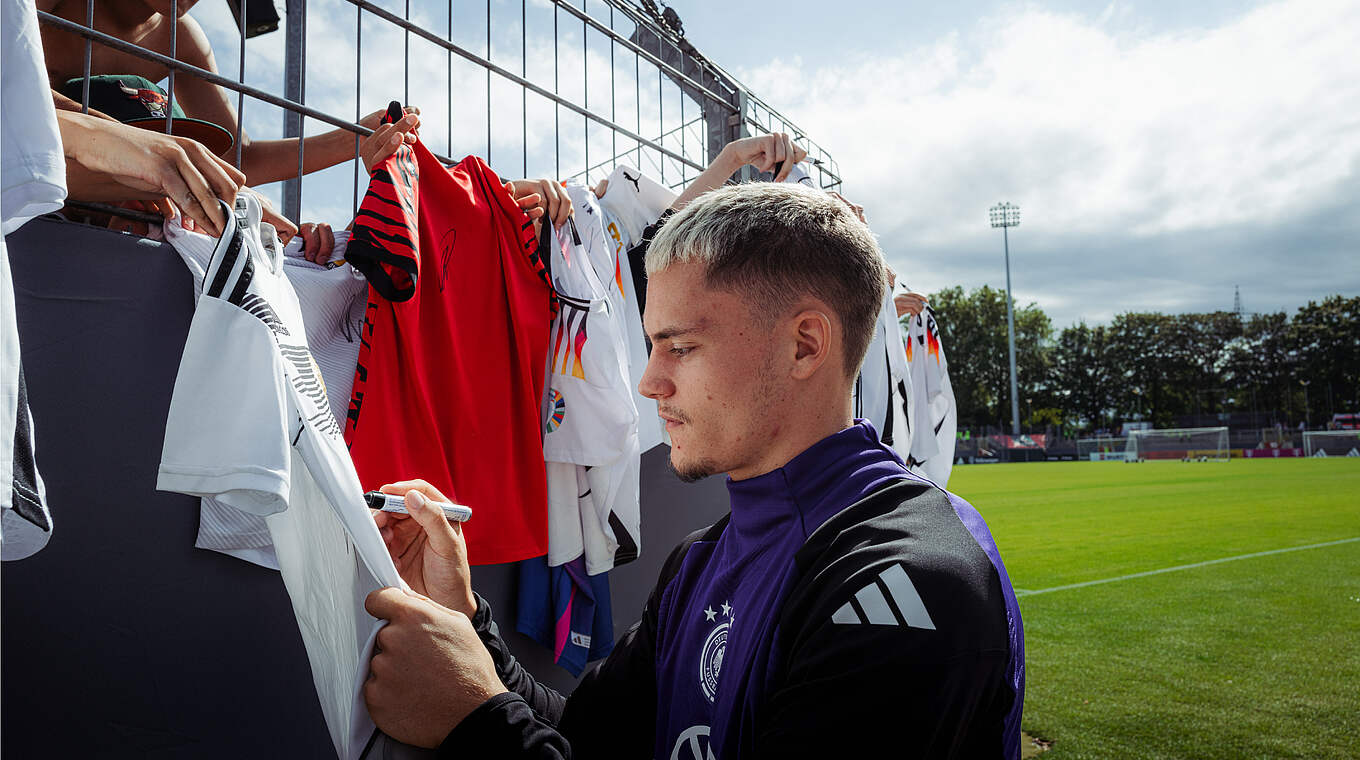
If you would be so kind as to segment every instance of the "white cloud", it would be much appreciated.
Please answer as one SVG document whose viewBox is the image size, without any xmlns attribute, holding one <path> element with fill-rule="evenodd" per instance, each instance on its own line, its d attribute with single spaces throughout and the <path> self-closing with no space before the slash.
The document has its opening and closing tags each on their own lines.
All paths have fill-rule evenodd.
<svg viewBox="0 0 1360 760">
<path fill-rule="evenodd" d="M 863 56 L 809 72 L 799 59 L 781 60 L 739 74 L 747 85 L 813 135 L 840 163 L 847 194 L 865 204 L 892 260 L 929 270 L 930 285 L 1005 283 L 993 231 L 986 227 L 986 208 L 1003 199 L 1023 207 L 1023 225 L 1016 236 L 1022 250 L 1071 258 L 1065 265 L 1075 273 L 1106 243 L 1161 245 L 1179 234 L 1291 223 L 1333 202 L 1360 166 L 1360 56 L 1355 53 L 1360 3 L 1283 1 L 1250 12 L 1218 28 L 1156 34 L 1118 29 L 1124 11 L 1114 2 L 1097 21 L 1021 5 L 932 44 L 887 55 Z M 1079 294 L 1055 290 L 1047 297 L 1066 314 L 1084 300 Z M 919 261 L 919 251 L 951 251 L 950 260 Z M 1195 274 L 1194 255 L 1172 268 L 1182 276 Z M 1093 278 L 1114 273 L 1113 261 L 1091 268 Z M 1224 304 L 1181 301 L 1181 309 L 1216 308 Z M 1207 275 L 1222 262 L 1205 253 L 1201 267 Z M 1041 297 L 1042 291 L 1023 289 L 1017 273 L 1017 297 Z M 1352 262 L 1351 287 L 1360 275 Z M 1108 301 L 1088 313 L 1104 313 Z"/>
</svg>

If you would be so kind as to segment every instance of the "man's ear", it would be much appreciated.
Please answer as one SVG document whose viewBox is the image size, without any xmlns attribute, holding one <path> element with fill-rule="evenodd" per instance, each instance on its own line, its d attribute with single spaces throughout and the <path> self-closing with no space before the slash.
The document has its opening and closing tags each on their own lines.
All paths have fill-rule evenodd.
<svg viewBox="0 0 1360 760">
<path fill-rule="evenodd" d="M 791 375 L 794 379 L 805 380 L 811 377 L 829 360 L 835 335 L 831 318 L 825 310 L 817 309 L 805 309 L 792 318 L 791 322 L 794 338 L 795 352 Z"/>
</svg>

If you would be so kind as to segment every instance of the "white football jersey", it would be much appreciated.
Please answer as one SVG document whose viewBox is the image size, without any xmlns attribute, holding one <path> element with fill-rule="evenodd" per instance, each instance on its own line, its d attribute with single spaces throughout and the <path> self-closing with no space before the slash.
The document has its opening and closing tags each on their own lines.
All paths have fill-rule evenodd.
<svg viewBox="0 0 1360 760">
<path fill-rule="evenodd" d="M 912 381 L 904 353 L 899 347 L 903 345 L 901 326 L 897 319 L 890 291 L 882 303 L 875 325 L 873 335 L 852 391 L 854 416 L 868 420 L 873 426 L 882 441 L 890 445 L 905 462 L 910 453 L 911 439 L 910 430 L 903 424 L 910 410 L 902 410 L 903 399 L 910 396 Z"/>
<path fill-rule="evenodd" d="M 909 396 L 912 379 L 902 351 L 896 349 L 903 343 L 900 324 L 897 319 L 891 292 L 888 292 L 880 308 L 872 337 L 855 383 L 852 387 L 853 412 L 855 417 L 869 420 L 882 441 L 890 446 L 906 461 L 912 440 L 906 422 L 908 411 L 904 408 L 905 398 Z M 808 164 L 803 162 L 794 165 L 783 182 L 802 184 L 816 188 Z"/>
<path fill-rule="evenodd" d="M 610 294 L 619 306 L 626 327 L 625 334 L 628 350 L 629 378 L 639 416 L 639 442 L 641 451 L 647 451 L 664 441 L 664 427 L 658 415 L 656 401 L 641 395 L 637 390 L 648 360 L 648 350 L 643 328 L 642 318 L 627 256 L 628 250 L 638 244 L 646 227 L 656 222 L 678 197 L 674 192 L 630 166 L 620 165 L 608 177 L 607 193 L 597 201 L 603 213 L 603 226 L 612 248 L 613 274 L 605 279 L 610 286 Z"/>
<path fill-rule="evenodd" d="M 34 3 L 28 0 L 0 0 L 0 71 L 4 80 L 0 96 L 0 235 L 7 235 L 34 217 L 60 209 L 66 194 L 65 161 L 47 78 Z M 34 432 L 23 381 L 13 286 L 5 243 L 0 236 L 0 555 L 5 561 L 26 558 L 46 546 L 53 527 L 44 486 L 36 466 Z"/>
<path fill-rule="evenodd" d="M 342 261 L 350 233 L 341 231 L 335 233 L 335 247 L 331 260 L 337 265 L 317 265 L 302 257 L 302 239 L 296 236 L 284 250 L 284 273 L 293 287 L 299 302 L 309 348 L 320 369 L 332 412 L 338 425 L 343 429 L 359 351 L 359 333 L 366 304 L 367 283 L 361 274 Z M 216 551 L 275 570 L 280 569 L 263 516 L 230 507 L 211 497 L 202 498 L 196 547 Z M 216 240 L 206 235 L 185 230 L 177 217 L 164 226 L 165 237 L 180 255 L 193 277 L 196 300 L 204 286 L 204 274 L 217 244 Z"/>
<path fill-rule="evenodd" d="M 221 505 L 264 518 L 299 625 L 320 703 L 338 755 L 347 760 L 360 756 L 376 730 L 365 708 L 361 690 L 380 623 L 362 609 L 367 593 L 384 586 L 404 587 L 374 524 L 315 361 L 309 349 L 299 299 L 285 274 L 286 264 L 270 225 L 260 225 L 260 209 L 255 197 L 243 193 L 229 212 L 228 230 L 212 249 L 172 395 L 157 485 L 158 489 L 214 498 Z"/>
<path fill-rule="evenodd" d="M 957 411 L 934 311 L 928 307 L 921 314 L 910 319 L 905 346 L 913 384 L 913 397 L 911 405 L 911 469 L 944 488 L 952 471 L 957 427 Z"/>
<path fill-rule="evenodd" d="M 571 183 L 566 189 L 575 207 L 574 221 L 551 236 L 545 258 L 561 305 L 549 336 L 549 374 L 544 409 L 544 457 L 547 464 L 549 499 L 549 566 L 557 566 L 585 553 L 588 573 L 595 574 L 612 568 L 620 545 L 636 547 L 639 521 L 637 467 L 627 465 L 638 460 L 638 417 L 630 382 L 624 328 L 618 305 L 601 273 L 612 278 L 615 258 L 604 231 L 601 211 L 590 190 Z"/>
</svg>

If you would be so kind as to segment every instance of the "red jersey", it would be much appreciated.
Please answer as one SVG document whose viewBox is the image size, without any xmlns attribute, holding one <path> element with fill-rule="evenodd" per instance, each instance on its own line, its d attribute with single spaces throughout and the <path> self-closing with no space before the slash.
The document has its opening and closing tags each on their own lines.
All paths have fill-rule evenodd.
<svg viewBox="0 0 1360 760">
<path fill-rule="evenodd" d="M 412 478 L 424 478 L 455 502 L 472 507 L 474 519 L 463 525 L 471 564 L 504 563 L 547 553 L 547 502 L 540 413 L 550 325 L 556 309 L 531 222 L 482 159 L 470 156 L 451 169 L 443 166 L 422 143 L 402 147 L 373 170 L 345 257 L 370 280 L 367 311 L 344 436 L 365 490 Z"/>
</svg>

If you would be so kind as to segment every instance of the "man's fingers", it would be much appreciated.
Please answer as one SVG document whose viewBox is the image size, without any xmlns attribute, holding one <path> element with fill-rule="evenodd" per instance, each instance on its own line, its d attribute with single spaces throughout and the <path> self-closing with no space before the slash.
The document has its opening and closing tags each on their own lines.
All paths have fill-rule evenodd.
<svg viewBox="0 0 1360 760">
<path fill-rule="evenodd" d="M 176 163 L 180 174 L 192 195 L 206 213 L 206 218 L 210 220 L 210 226 L 215 236 L 220 236 L 227 222 L 218 203 L 218 198 L 203 176 L 190 160 L 187 154 L 182 150 L 176 155 Z M 191 206 L 188 197 L 184 204 Z"/>
<path fill-rule="evenodd" d="M 559 197 L 553 188 L 553 184 L 549 179 L 540 180 L 540 192 L 547 211 L 547 216 L 554 224 L 554 226 L 561 226 L 557 221 L 558 209 L 560 202 Z"/>
<path fill-rule="evenodd" d="M 409 610 L 415 601 L 400 589 L 395 587 L 387 587 L 371 592 L 365 599 L 365 610 L 376 619 L 392 620 L 398 617 L 405 611 Z"/>
<path fill-rule="evenodd" d="M 543 205 L 542 196 L 537 193 L 530 194 L 516 199 L 517 205 L 527 213 L 534 210 L 542 211 L 541 205 Z"/>
<path fill-rule="evenodd" d="M 458 553 L 457 534 L 454 527 L 440 509 L 432 505 L 420 491 L 412 490 L 406 493 L 406 504 L 408 511 L 424 530 L 435 552 L 445 558 L 454 558 Z"/>
<path fill-rule="evenodd" d="M 773 180 L 777 182 L 783 182 L 789 175 L 793 169 L 794 163 L 791 159 L 793 154 L 791 141 L 787 134 L 779 133 L 777 141 L 777 159 L 776 164 L 780 166 L 779 170 Z"/>
<path fill-rule="evenodd" d="M 808 156 L 808 151 L 794 143 L 793 148 L 793 162 L 796 163 L 802 162 Z"/>
<path fill-rule="evenodd" d="M 448 502 L 452 501 L 430 483 L 422 479 L 410 479 L 384 485 L 380 487 L 379 491 L 386 494 L 403 495 L 412 490 L 417 490 L 431 500 Z"/>
<path fill-rule="evenodd" d="M 329 262 L 335 246 L 335 240 L 332 228 L 329 224 L 322 223 L 318 225 L 319 237 L 318 263 L 325 264 Z"/>
<path fill-rule="evenodd" d="M 559 203 L 555 221 L 558 227 L 560 227 L 567 222 L 570 217 L 574 215 L 574 206 L 564 186 L 560 183 L 553 183 L 554 189 L 558 194 Z"/>
<path fill-rule="evenodd" d="M 199 170 L 210 189 L 216 196 L 229 204 L 233 204 L 236 196 L 244 184 L 244 175 L 222 159 L 211 154 L 206 148 L 196 141 L 185 139 L 179 143 L 191 164 Z"/>
<path fill-rule="evenodd" d="M 606 195 L 608 187 L 608 178 L 601 180 L 593 190 L 594 193 L 598 199 L 602 199 Z"/>
</svg>

